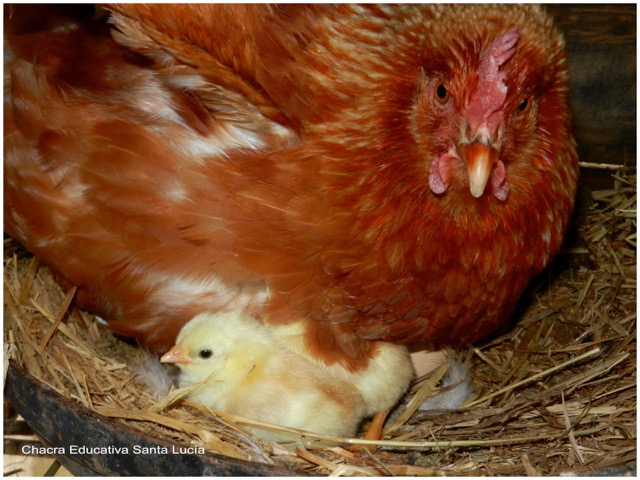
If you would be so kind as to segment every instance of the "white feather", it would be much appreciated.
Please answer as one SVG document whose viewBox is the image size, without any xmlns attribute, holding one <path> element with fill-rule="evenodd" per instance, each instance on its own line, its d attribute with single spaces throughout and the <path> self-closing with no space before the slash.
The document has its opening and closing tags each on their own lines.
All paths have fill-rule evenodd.
<svg viewBox="0 0 640 480">
<path fill-rule="evenodd" d="M 467 399 L 471 397 L 473 393 L 473 389 L 470 376 L 470 367 L 468 362 L 459 358 L 449 352 L 448 356 L 447 354 L 449 367 L 440 385 L 441 393 L 427 399 L 419 409 L 424 410 L 451 409 L 457 409 L 462 407 Z M 455 385 L 453 388 L 446 388 Z"/>
<path fill-rule="evenodd" d="M 163 365 L 160 361 L 158 357 L 144 350 L 140 350 L 140 352 L 133 360 L 131 367 L 136 376 L 137 382 L 156 400 L 160 400 L 167 396 L 176 379 L 177 371 L 174 367 Z"/>
</svg>

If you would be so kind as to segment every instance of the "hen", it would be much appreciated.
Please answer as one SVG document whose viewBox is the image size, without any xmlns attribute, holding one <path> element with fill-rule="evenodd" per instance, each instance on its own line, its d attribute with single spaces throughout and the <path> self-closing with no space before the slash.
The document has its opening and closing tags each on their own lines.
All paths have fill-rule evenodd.
<svg viewBox="0 0 640 480">
<path fill-rule="evenodd" d="M 116 332 L 135 337 L 160 354 L 170 348 L 182 326 L 200 312 L 245 311 L 271 325 L 298 324 L 303 349 L 315 360 L 358 374 L 379 353 L 378 342 L 460 344 L 486 336 L 506 321 L 531 278 L 542 270 L 559 248 L 573 205 L 578 169 L 568 110 L 568 78 L 563 41 L 545 10 L 533 5 L 314 5 L 273 7 L 265 5 L 112 5 L 113 27 L 72 21 L 61 27 L 8 34 L 5 61 L 5 230 L 77 287 L 77 303 L 105 318 Z"/>
</svg>

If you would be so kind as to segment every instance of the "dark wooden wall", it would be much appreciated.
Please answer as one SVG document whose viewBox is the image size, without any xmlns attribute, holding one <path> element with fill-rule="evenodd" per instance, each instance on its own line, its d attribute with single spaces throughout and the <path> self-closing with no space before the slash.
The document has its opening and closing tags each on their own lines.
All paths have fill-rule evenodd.
<svg viewBox="0 0 640 480">
<path fill-rule="evenodd" d="M 583 5 L 572 4 L 568 5 L 547 5 L 548 9 L 555 18 L 558 26 L 564 33 L 567 44 L 568 60 L 572 84 L 571 96 L 573 124 L 581 161 L 588 162 L 636 165 L 636 4 Z M 593 189 L 609 184 L 610 172 L 583 169 L 583 178 Z"/>
</svg>

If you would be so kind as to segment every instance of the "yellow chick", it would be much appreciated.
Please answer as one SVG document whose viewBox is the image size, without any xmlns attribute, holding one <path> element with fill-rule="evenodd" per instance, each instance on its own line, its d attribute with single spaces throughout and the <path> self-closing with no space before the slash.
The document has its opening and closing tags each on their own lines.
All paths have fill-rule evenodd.
<svg viewBox="0 0 640 480">
<path fill-rule="evenodd" d="M 180 387 L 202 383 L 187 395 L 187 399 L 213 409 L 260 421 L 332 436 L 353 436 L 368 409 L 363 397 L 354 383 L 334 376 L 325 368 L 286 346 L 271 328 L 242 312 L 212 313 L 199 314 L 184 326 L 177 337 L 176 345 L 160 359 L 163 363 L 175 363 L 180 369 L 179 381 Z M 246 427 L 251 433 L 262 439 L 280 441 L 293 439 L 290 435 L 256 427 Z"/>
</svg>

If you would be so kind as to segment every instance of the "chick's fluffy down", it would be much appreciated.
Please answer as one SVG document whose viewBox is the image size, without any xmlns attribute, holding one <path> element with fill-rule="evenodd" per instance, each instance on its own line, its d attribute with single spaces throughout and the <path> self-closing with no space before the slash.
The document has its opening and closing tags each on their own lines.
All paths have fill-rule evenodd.
<svg viewBox="0 0 640 480">
<path fill-rule="evenodd" d="M 327 370 L 286 346 L 265 325 L 241 312 L 230 312 L 217 314 L 199 314 L 181 330 L 175 347 L 162 358 L 170 362 L 171 352 L 181 357 L 176 362 L 181 369 L 180 387 L 201 384 L 189 394 L 188 399 L 213 409 L 231 413 L 247 418 L 327 435 L 342 436 L 353 436 L 366 412 L 364 401 L 355 384 L 333 377 Z M 266 429 L 247 427 L 255 435 L 266 440 L 288 440 L 291 436 Z"/>
</svg>

